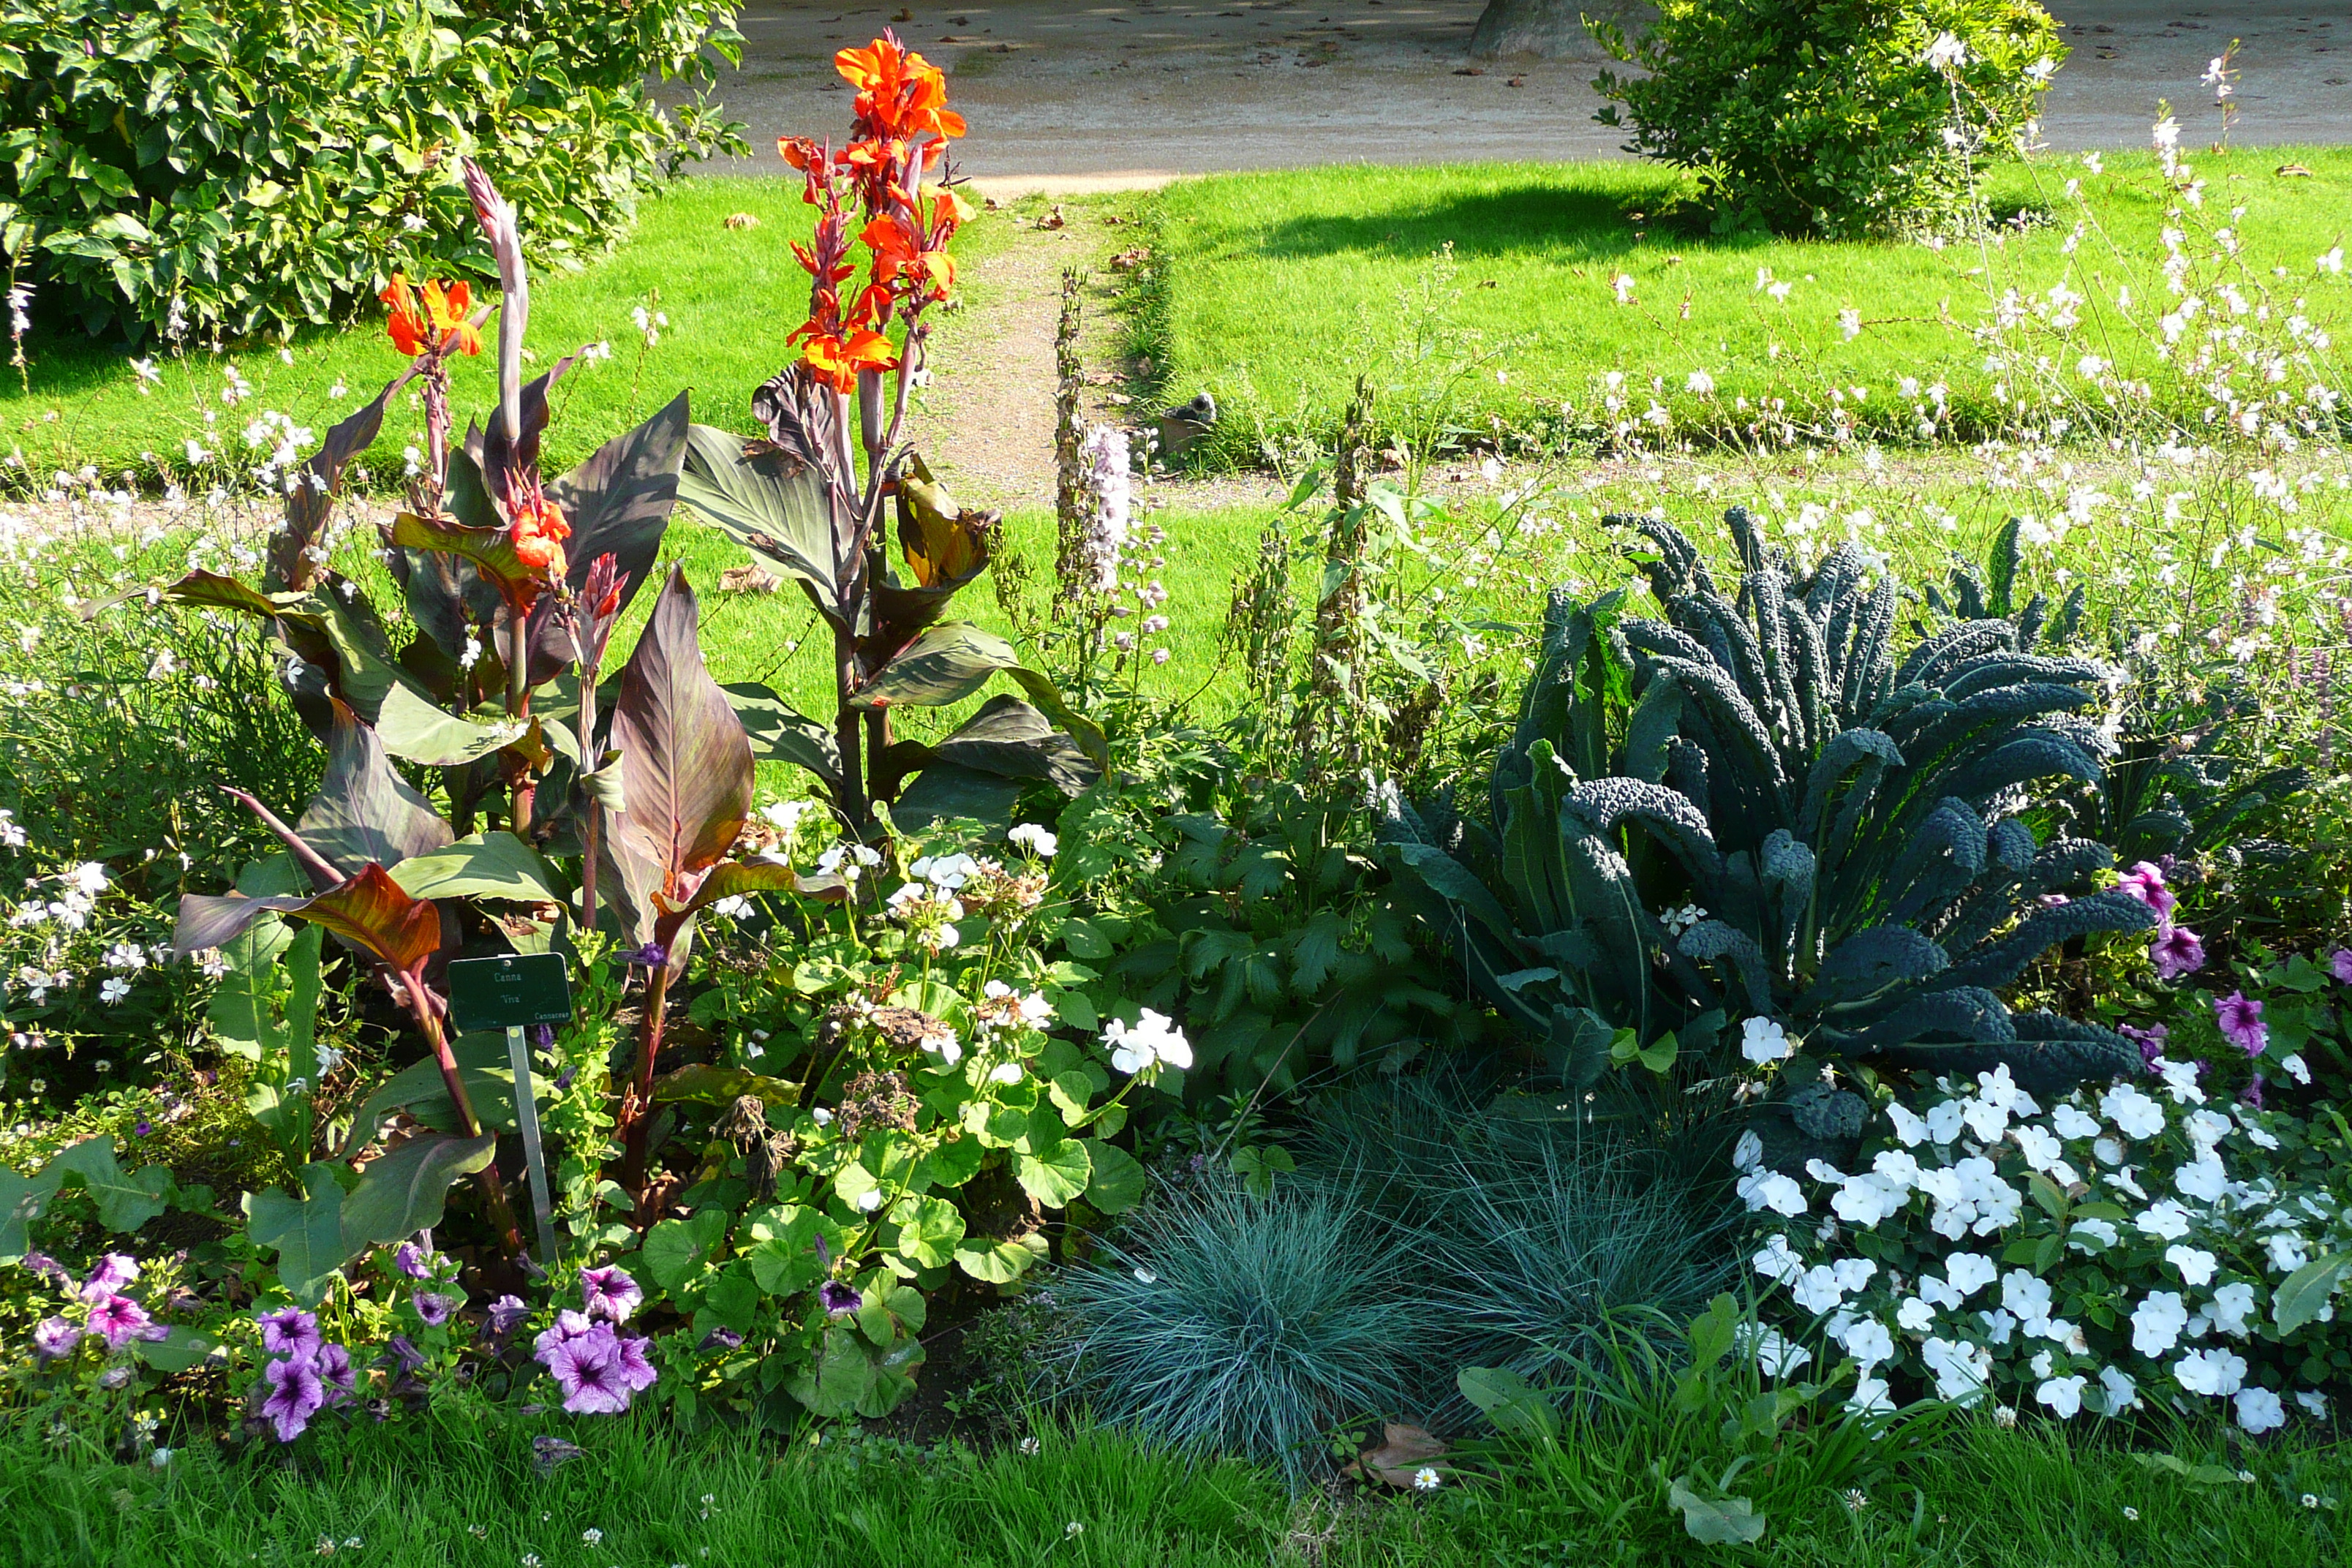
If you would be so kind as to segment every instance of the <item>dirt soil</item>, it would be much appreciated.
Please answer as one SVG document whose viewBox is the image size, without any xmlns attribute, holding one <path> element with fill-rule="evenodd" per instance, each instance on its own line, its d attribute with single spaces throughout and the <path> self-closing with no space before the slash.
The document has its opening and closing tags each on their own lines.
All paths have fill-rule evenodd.
<svg viewBox="0 0 2352 1568">
<path fill-rule="evenodd" d="M 866 41 L 887 24 L 950 73 L 954 97 L 974 129 L 961 151 L 968 172 L 979 175 L 1134 177 L 1356 161 L 1403 163 L 1483 158 L 1574 158 L 1620 155 L 1621 134 L 1591 121 L 1601 101 L 1589 84 L 1604 56 L 1588 42 L 1573 58 L 1472 60 L 1466 52 L 1481 0 L 1121 0 L 1098 5 L 1042 0 L 987 5 L 840 5 L 797 0 L 750 0 L 737 25 L 748 39 L 741 70 L 722 69 L 717 94 L 731 117 L 750 123 L 756 155 L 735 169 L 780 172 L 772 140 L 781 132 L 819 132 L 845 121 L 848 104 L 829 60 L 834 49 Z M 2239 142 L 2341 142 L 2352 135 L 2352 13 L 2338 0 L 2249 0 L 2185 8 L 2142 0 L 2054 0 L 2074 50 L 2047 101 L 2045 132 L 2060 149 L 2144 145 L 2159 99 L 2171 101 L 2193 145 L 2219 128 L 2200 76 L 2233 37 L 2240 40 Z M 1595 0 L 1594 14 L 1631 10 L 1622 1 Z"/>
</svg>

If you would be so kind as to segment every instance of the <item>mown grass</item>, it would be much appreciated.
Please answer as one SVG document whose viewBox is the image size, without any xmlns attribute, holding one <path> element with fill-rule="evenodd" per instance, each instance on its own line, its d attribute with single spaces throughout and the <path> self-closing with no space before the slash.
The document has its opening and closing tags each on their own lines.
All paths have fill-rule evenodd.
<svg viewBox="0 0 2352 1568">
<path fill-rule="evenodd" d="M 797 184 L 781 177 L 682 178 L 643 203 L 637 230 L 614 251 L 576 271 L 533 278 L 529 342 L 538 368 L 587 343 L 610 342 L 610 360 L 578 363 L 558 386 L 545 452 L 555 472 L 688 388 L 698 420 L 748 429 L 750 393 L 793 357 L 784 337 L 806 317 L 808 281 L 788 242 L 807 237 L 812 221 Z M 192 437 L 226 460 L 213 469 L 240 475 L 248 465 L 241 431 L 262 410 L 277 410 L 320 432 L 398 373 L 405 363 L 383 332 L 383 309 L 373 300 L 353 302 L 349 325 L 302 331 L 285 350 L 261 345 L 215 354 L 200 346 L 176 357 L 152 342 L 138 348 L 85 336 L 76 325 L 42 315 L 37 294 L 35 331 L 25 340 L 26 371 L 0 378 L 0 449 L 17 447 L 36 479 L 93 464 L 110 483 L 127 469 L 152 482 L 163 467 L 187 469 L 184 443 Z M 455 363 L 453 401 L 461 420 L 485 412 L 496 397 L 492 354 Z M 396 476 L 401 447 L 420 437 L 422 415 L 413 402 L 394 410 L 373 457 Z M 1003 243 L 1004 221 L 983 214 L 959 237 L 958 253 L 971 259 Z M 667 315 L 657 343 L 647 347 L 631 315 L 639 307 Z M 251 384 L 251 394 L 231 406 L 220 399 L 232 366 Z M 143 389 L 132 359 L 152 358 L 162 383 Z M 987 303 L 984 281 L 966 289 L 974 308 Z M 757 219 L 755 226 L 728 227 L 739 213 Z M 960 324 L 950 315 L 941 335 L 951 342 Z"/>
<path fill-rule="evenodd" d="M 1171 400 L 1211 389 L 1225 413 L 1215 447 L 1229 461 L 1255 462 L 1267 439 L 1328 438 L 1360 372 L 1381 384 L 1395 424 L 1446 384 L 1453 430 L 1491 439 L 1498 430 L 1546 434 L 1559 427 L 1563 401 L 1596 418 L 1600 378 L 1621 372 L 1636 416 L 1654 394 L 1684 426 L 1738 424 L 1738 399 L 1780 396 L 1811 409 L 1835 389 L 1865 388 L 1854 414 L 1907 431 L 1899 380 L 1948 381 L 1962 429 L 2000 424 L 2002 411 L 1968 331 L 2009 286 L 2044 290 L 2060 280 L 2107 305 L 2127 282 L 2146 319 L 2162 291 L 2158 236 L 2170 205 L 2147 153 L 2109 153 L 2097 175 L 2069 156 L 1996 166 L 1986 185 L 1992 215 L 2036 214 L 2035 226 L 1983 241 L 1920 244 L 1719 236 L 1656 216 L 1677 189 L 1672 171 L 1632 162 L 1480 163 L 1414 168 L 1350 165 L 1186 180 L 1169 187 L 1150 208 L 1155 270 L 1133 298 L 1137 349 L 1151 358 Z M 2308 293 L 2312 320 L 2338 329 L 2352 316 L 2352 280 L 2315 275 L 2314 258 L 2345 243 L 2352 205 L 2352 149 L 2264 147 L 2191 159 L 2207 185 L 2201 216 L 2234 227 L 2247 271 L 2280 299 Z M 2091 325 L 2083 342 L 2133 376 L 2149 372 L 2151 342 Z M 2094 226 L 2069 253 L 2077 208 L 2064 187 L 2078 179 Z M 1791 288 L 1784 301 L 1761 291 L 1759 268 Z M 1693 371 L 1714 378 L 1711 400 L 1686 390 Z M 1862 334 L 1849 339 L 1839 315 L 1859 310 Z M 1631 302 L 1619 302 L 1614 279 L 1633 279 Z M 2309 169 L 2307 179 L 2274 174 L 2290 162 Z"/>
<path fill-rule="evenodd" d="M 1826 1495 L 1769 1525 L 1758 1547 L 1707 1550 L 1686 1539 L 1659 1495 L 1605 1500 L 1605 1518 L 1577 1496 L 1576 1473 L 1507 1465 L 1493 1478 L 1458 1480 L 1426 1499 L 1291 1497 L 1272 1470 L 1152 1448 L 1122 1433 L 1086 1427 L 1044 1430 L 1036 1451 L 919 1450 L 837 1430 L 786 1443 L 739 1434 L 679 1435 L 649 1419 L 513 1421 L 454 1408 L 417 1425 L 322 1424 L 290 1455 L 265 1443 L 238 1454 L 194 1437 L 163 1467 L 101 1455 L 76 1436 L 55 1442 L 26 1424 L 0 1441 L 0 1564 L 43 1568 L 273 1568 L 321 1559 L 389 1568 L 807 1568 L 848 1563 L 946 1568 L 1245 1568 L 1288 1563 L 1542 1568 L 1710 1559 L 1840 1568 L 1925 1563 L 1953 1568 L 2307 1567 L 2345 1561 L 2341 1506 L 2352 1478 L 2343 1449 L 2305 1442 L 2232 1446 L 2212 1432 L 2175 1442 L 2178 1458 L 2252 1479 L 2200 1482 L 2149 1464 L 2145 1454 L 2030 1422 L 2011 1432 L 1973 1421 L 1870 1496 Z M 586 1452 L 544 1475 L 532 1465 L 532 1434 L 577 1441 Z"/>
</svg>

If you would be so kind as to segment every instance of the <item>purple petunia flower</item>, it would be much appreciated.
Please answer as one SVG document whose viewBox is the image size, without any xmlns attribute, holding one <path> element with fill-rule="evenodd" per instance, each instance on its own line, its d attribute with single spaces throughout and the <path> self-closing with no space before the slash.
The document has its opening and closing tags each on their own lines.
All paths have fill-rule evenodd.
<svg viewBox="0 0 2352 1568">
<path fill-rule="evenodd" d="M 862 1300 L 861 1294 L 855 1288 L 841 1281 L 828 1280 L 820 1287 L 819 1293 L 820 1303 L 830 1317 L 838 1318 L 857 1311 Z"/>
<path fill-rule="evenodd" d="M 73 1280 L 68 1271 L 54 1258 L 44 1253 L 36 1250 L 27 1252 L 21 1260 L 21 1267 L 37 1276 L 51 1279 L 59 1287 L 69 1291 L 74 1289 Z"/>
<path fill-rule="evenodd" d="M 419 1281 L 428 1281 L 432 1276 L 424 1251 L 413 1242 L 403 1242 L 395 1251 L 394 1260 L 395 1268 L 404 1275 Z"/>
<path fill-rule="evenodd" d="M 566 1310 L 560 1312 L 554 1325 L 541 1332 L 534 1341 L 535 1356 L 543 1362 L 553 1347 L 586 1337 L 598 1327 L 582 1312 Z"/>
<path fill-rule="evenodd" d="M 741 1347 L 746 1341 L 742 1334 L 725 1326 L 714 1327 L 698 1346 L 698 1352 L 707 1352 L 715 1349 L 731 1352 Z"/>
<path fill-rule="evenodd" d="M 562 1391 L 564 1410 L 575 1414 L 620 1414 L 627 1409 L 632 1393 L 628 1372 L 624 1366 L 619 1341 L 608 1325 L 599 1325 L 592 1331 L 546 1348 L 541 1357 Z"/>
<path fill-rule="evenodd" d="M 2263 1090 L 2266 1083 L 2263 1075 L 2256 1073 L 2240 1097 L 2242 1101 L 2257 1110 L 2263 1108 Z"/>
<path fill-rule="evenodd" d="M 2267 1026 L 2263 1019 L 2263 1003 L 2247 998 L 2242 991 L 2216 1000 L 2213 1005 L 2218 1023 L 2223 1037 L 2252 1057 L 2261 1056 L 2267 1046 Z"/>
<path fill-rule="evenodd" d="M 341 1405 L 355 1393 L 356 1375 L 349 1351 L 341 1343 L 322 1343 L 312 1359 L 327 1386 L 330 1405 Z"/>
<path fill-rule="evenodd" d="M 2158 866 L 2144 860 L 2135 864 L 2118 878 L 2118 889 L 2148 908 L 2161 922 L 2168 921 L 2178 900 L 2166 883 L 2164 873 Z"/>
<path fill-rule="evenodd" d="M 666 946 L 657 942 L 650 942 L 641 948 L 625 951 L 616 955 L 623 963 L 648 967 L 659 967 L 667 964 L 668 955 Z"/>
<path fill-rule="evenodd" d="M 90 1306 L 88 1321 L 89 1330 L 103 1338 L 110 1350 L 119 1350 L 134 1339 L 160 1337 L 147 1332 L 155 1326 L 145 1310 L 129 1297 L 116 1294 Z"/>
<path fill-rule="evenodd" d="M 583 1268 L 581 1273 L 581 1292 L 586 1313 L 590 1318 L 605 1320 L 616 1324 L 625 1321 L 644 1298 L 642 1289 L 631 1277 L 617 1265 L 598 1268 Z"/>
<path fill-rule="evenodd" d="M 2352 985 L 2352 948 L 2336 950 L 2332 954 L 2329 961 L 2331 973 L 2337 981 Z"/>
<path fill-rule="evenodd" d="M 61 1317 L 51 1317 L 39 1323 L 33 1331 L 32 1343 L 37 1362 L 45 1365 L 71 1352 L 86 1333 L 84 1329 Z"/>
<path fill-rule="evenodd" d="M 2159 1023 L 2144 1027 L 2119 1024 L 2118 1031 L 2137 1043 L 2145 1064 L 2152 1070 L 2156 1060 L 2161 1057 L 2168 1037 L 2168 1026 Z"/>
<path fill-rule="evenodd" d="M 487 1326 L 492 1334 L 501 1338 L 513 1332 L 529 1316 L 530 1310 L 528 1304 L 520 1298 L 507 1293 L 494 1300 L 488 1310 Z"/>
<path fill-rule="evenodd" d="M 544 1024 L 531 1026 L 531 1044 L 538 1049 L 550 1049 L 555 1042 L 555 1031 L 552 1026 Z"/>
<path fill-rule="evenodd" d="M 650 1340 L 644 1337 L 625 1337 L 614 1335 L 615 1350 L 625 1388 L 632 1394 L 652 1387 L 658 1376 L 649 1361 Z"/>
<path fill-rule="evenodd" d="M 2200 935 L 2188 928 L 2167 923 L 2159 927 L 2151 942 L 2150 954 L 2160 978 L 2168 981 L 2178 979 L 2200 970 L 2207 960 Z"/>
<path fill-rule="evenodd" d="M 134 1135 L 142 1138 L 151 1134 L 152 1131 L 152 1125 L 149 1121 L 142 1117 L 134 1125 Z"/>
<path fill-rule="evenodd" d="M 394 1334 L 388 1342 L 388 1348 L 395 1363 L 403 1373 L 413 1373 L 421 1369 L 425 1363 L 425 1358 L 405 1334 Z"/>
<path fill-rule="evenodd" d="M 458 1299 L 452 1295 L 437 1292 L 417 1291 L 413 1298 L 414 1305 L 422 1321 L 428 1327 L 438 1327 L 447 1323 L 458 1304 Z"/>
<path fill-rule="evenodd" d="M 258 1315 L 257 1320 L 261 1331 L 262 1349 L 269 1355 L 305 1359 L 316 1354 L 322 1342 L 315 1315 L 292 1307 L 289 1307 Z"/>
<path fill-rule="evenodd" d="M 93 1303 L 106 1297 L 119 1293 L 140 1276 L 140 1266 L 136 1259 L 125 1254 L 109 1252 L 83 1283 L 80 1292 L 82 1300 Z"/>
<path fill-rule="evenodd" d="M 310 1359 L 272 1360 L 264 1369 L 264 1379 L 255 1391 L 262 1395 L 257 1413 L 270 1423 L 281 1443 L 291 1442 L 305 1430 L 310 1419 L 327 1404 L 327 1383 L 320 1366 Z"/>
</svg>

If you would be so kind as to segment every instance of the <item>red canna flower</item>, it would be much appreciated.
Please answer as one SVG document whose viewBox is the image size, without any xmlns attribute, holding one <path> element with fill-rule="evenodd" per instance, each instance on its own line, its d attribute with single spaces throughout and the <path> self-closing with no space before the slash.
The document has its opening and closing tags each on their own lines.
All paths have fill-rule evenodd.
<svg viewBox="0 0 2352 1568">
<path fill-rule="evenodd" d="M 422 353 L 445 354 L 453 351 L 470 355 L 479 354 L 482 345 L 478 331 L 467 319 L 470 307 L 470 287 L 463 280 L 448 283 L 430 279 L 413 287 L 403 274 L 396 272 L 379 298 L 391 308 L 386 329 L 395 346 L 411 358 Z"/>
<path fill-rule="evenodd" d="M 559 577 L 565 573 L 568 564 L 562 542 L 572 534 L 560 507 L 534 485 L 514 508 L 513 537 L 517 557 L 525 566 Z"/>
</svg>

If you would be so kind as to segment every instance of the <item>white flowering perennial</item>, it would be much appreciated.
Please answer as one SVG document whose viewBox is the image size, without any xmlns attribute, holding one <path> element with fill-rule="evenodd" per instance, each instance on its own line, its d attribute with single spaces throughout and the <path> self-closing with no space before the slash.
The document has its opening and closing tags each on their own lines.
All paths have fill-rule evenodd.
<svg viewBox="0 0 2352 1568">
<path fill-rule="evenodd" d="M 1155 1075 L 1161 1066 L 1187 1069 L 1193 1064 L 1193 1053 L 1182 1031 L 1169 1016 L 1146 1007 L 1134 1026 L 1114 1018 L 1106 1026 L 1101 1038 L 1110 1053 L 1111 1064 L 1118 1071 L 1139 1077 Z"/>
<path fill-rule="evenodd" d="M 2075 1090 L 2046 1110 L 2000 1067 L 1967 1086 L 1938 1080 L 1940 1095 L 1922 1114 L 1889 1102 L 1864 1169 L 1850 1173 L 1813 1159 L 1800 1176 L 1767 1169 L 1752 1135 L 1736 1151 L 1739 1194 L 1750 1209 L 1816 1223 L 1767 1235 L 1750 1264 L 1812 1328 L 1853 1360 L 1859 1408 L 1885 1399 L 1889 1372 L 1906 1375 L 1943 1400 L 2032 1405 L 2054 1416 L 2117 1415 L 2146 1402 L 2179 1410 L 2220 1399 L 2248 1433 L 2269 1432 L 2287 1420 L 2286 1393 L 2308 1414 L 2325 1410 L 2324 1395 L 2302 1384 L 2307 1358 L 2323 1351 L 2338 1282 L 2295 1272 L 2352 1247 L 2352 1217 L 2321 1188 L 2259 1172 L 2297 1124 L 2240 1106 L 2209 1107 L 2191 1070 L 2158 1058 L 2152 1080 Z"/>
</svg>

